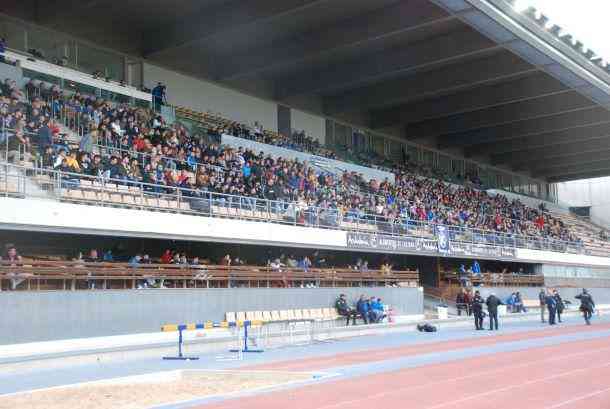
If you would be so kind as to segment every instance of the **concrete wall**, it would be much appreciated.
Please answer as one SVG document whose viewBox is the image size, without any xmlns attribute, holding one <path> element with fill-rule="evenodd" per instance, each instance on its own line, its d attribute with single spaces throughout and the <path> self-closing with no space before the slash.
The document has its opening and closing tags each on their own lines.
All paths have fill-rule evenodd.
<svg viewBox="0 0 610 409">
<path fill-rule="evenodd" d="M 17 343 L 153 332 L 158 332 L 162 324 L 200 322 L 208 320 L 221 321 L 227 311 L 266 310 L 329 307 L 333 305 L 338 293 L 347 293 L 349 301 L 354 301 L 362 293 L 369 296 L 378 296 L 397 311 L 397 315 L 408 315 L 423 314 L 423 292 L 418 288 L 394 288 L 376 287 L 371 288 L 268 289 L 264 288 L 240 289 L 152 290 L 112 291 L 0 292 L 0 345 Z"/>
<path fill-rule="evenodd" d="M 296 109 L 291 109 L 291 126 L 293 130 L 300 131 L 305 131 L 306 135 L 318 140 L 321 144 L 325 144 L 325 132 L 326 134 L 325 118 L 307 113 Z"/>
<path fill-rule="evenodd" d="M 247 95 L 215 84 L 177 73 L 146 63 L 143 68 L 144 84 L 151 89 L 161 80 L 167 87 L 167 95 L 169 104 L 184 106 L 204 112 L 209 110 L 216 113 L 220 113 L 227 118 L 252 125 L 257 120 L 266 129 L 277 131 L 278 127 L 277 118 L 277 104 Z"/>
</svg>

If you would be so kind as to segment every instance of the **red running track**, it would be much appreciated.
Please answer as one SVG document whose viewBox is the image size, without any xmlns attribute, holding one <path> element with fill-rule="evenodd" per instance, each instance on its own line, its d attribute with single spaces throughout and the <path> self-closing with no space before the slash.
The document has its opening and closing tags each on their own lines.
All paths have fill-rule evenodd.
<svg viewBox="0 0 610 409">
<path fill-rule="evenodd" d="M 408 368 L 365 376 L 307 385 L 303 387 L 238 398 L 202 406 L 206 408 L 227 409 L 247 408 L 252 409 L 357 409 L 372 408 L 395 409 L 515 409 L 557 409 L 561 408 L 578 409 L 610 409 L 610 336 L 586 341 L 568 342 L 553 346 L 533 348 L 521 351 L 501 353 L 415 368 Z M 444 351 L 455 350 L 455 344 L 441 342 L 445 347 Z M 522 333 L 520 339 L 538 338 L 532 333 Z M 470 341 L 469 346 L 479 345 L 489 338 Z M 496 341 L 512 339 L 512 335 L 494 337 Z M 570 333 L 567 329 L 552 335 Z"/>
<path fill-rule="evenodd" d="M 350 351 L 345 353 L 295 360 L 274 362 L 246 367 L 247 369 L 266 370 L 307 371 L 318 371 L 335 367 L 389 360 L 396 358 L 462 349 L 467 348 L 489 346 L 502 342 L 506 342 L 546 338 L 550 336 L 565 335 L 577 333 L 601 331 L 610 329 L 610 324 L 592 326 L 548 327 L 542 330 L 528 331 L 518 333 L 469 338 L 465 339 L 439 342 L 414 344 L 391 348 L 372 350 L 367 350 L 366 353 Z"/>
</svg>

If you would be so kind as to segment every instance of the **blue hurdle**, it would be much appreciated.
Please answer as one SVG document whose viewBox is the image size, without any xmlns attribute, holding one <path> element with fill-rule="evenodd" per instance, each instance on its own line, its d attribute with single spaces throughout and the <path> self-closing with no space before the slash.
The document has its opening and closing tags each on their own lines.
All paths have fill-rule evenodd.
<svg viewBox="0 0 610 409">
<path fill-rule="evenodd" d="M 188 330 L 194 330 L 218 328 L 232 328 L 237 327 L 238 332 L 242 325 L 244 329 L 244 342 L 243 349 L 231 349 L 230 352 L 260 353 L 264 351 L 261 349 L 250 349 L 248 345 L 248 328 L 254 325 L 262 325 L 262 321 L 253 321 L 249 320 L 247 321 L 229 322 L 225 321 L 221 322 L 213 322 L 209 321 L 205 323 L 179 324 L 168 324 L 161 327 L 162 332 L 178 331 L 178 356 L 168 356 L 161 358 L 164 360 L 198 360 L 200 357 L 190 356 L 185 356 L 182 351 L 183 343 L 183 331 Z"/>
</svg>

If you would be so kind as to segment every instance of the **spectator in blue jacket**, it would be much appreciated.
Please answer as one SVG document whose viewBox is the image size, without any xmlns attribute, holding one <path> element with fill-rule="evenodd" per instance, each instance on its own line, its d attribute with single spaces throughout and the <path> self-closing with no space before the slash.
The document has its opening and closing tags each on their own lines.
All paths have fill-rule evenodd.
<svg viewBox="0 0 610 409">
<path fill-rule="evenodd" d="M 370 301 L 371 311 L 371 317 L 373 317 L 373 321 L 377 323 L 382 321 L 385 318 L 384 307 L 382 303 L 380 298 L 371 297 Z"/>
<path fill-rule="evenodd" d="M 369 302 L 369 300 L 365 298 L 366 297 L 362 294 L 359 299 L 356 306 L 357 311 L 362 317 L 365 324 L 368 324 L 369 322 L 370 313 L 371 309 Z"/>
<path fill-rule="evenodd" d="M 129 265 L 134 268 L 139 266 L 141 264 L 142 256 L 139 254 L 137 254 L 129 260 Z"/>
<path fill-rule="evenodd" d="M 482 274 L 481 273 L 481 269 L 479 264 L 477 260 L 475 260 L 473 264 L 472 269 L 473 274 L 478 275 Z"/>
</svg>

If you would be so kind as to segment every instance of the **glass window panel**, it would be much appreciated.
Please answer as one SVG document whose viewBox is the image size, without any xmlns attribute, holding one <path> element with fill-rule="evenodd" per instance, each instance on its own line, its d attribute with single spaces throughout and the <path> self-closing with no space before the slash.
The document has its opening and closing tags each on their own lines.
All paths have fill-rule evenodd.
<svg viewBox="0 0 610 409">
<path fill-rule="evenodd" d="M 14 49 L 16 50 L 25 51 L 25 28 L 22 26 L 12 21 L 5 17 L 0 16 L 0 37 L 5 38 L 8 48 Z"/>
<path fill-rule="evenodd" d="M 55 32 L 35 27 L 27 27 L 28 32 L 27 41 L 28 52 L 31 49 L 35 49 L 43 54 L 46 61 L 54 63 L 61 63 L 69 66 L 71 59 L 74 61 L 74 56 L 75 52 L 74 45 L 75 43 L 66 36 Z"/>
<path fill-rule="evenodd" d="M 326 139 L 326 145 L 330 147 L 334 147 L 335 146 L 334 133 L 334 121 L 328 119 L 327 118 L 325 122 L 326 130 L 326 135 L 325 141 Z"/>
<path fill-rule="evenodd" d="M 423 163 L 428 166 L 433 167 L 434 167 L 434 153 L 433 151 L 425 150 L 423 152 Z"/>
<path fill-rule="evenodd" d="M 77 64 L 80 70 L 90 73 L 101 71 L 106 76 L 118 81 L 123 79 L 123 57 L 112 53 L 101 50 L 79 43 L 78 46 L 78 53 Z"/>
<path fill-rule="evenodd" d="M 378 155 L 383 157 L 384 155 L 384 147 L 385 141 L 384 143 L 384 138 L 378 136 L 373 138 L 373 144 L 374 152 Z"/>
<path fill-rule="evenodd" d="M 502 182 L 503 190 L 509 191 L 513 191 L 512 179 L 511 175 L 507 174 L 502 174 L 500 175 Z"/>
<path fill-rule="evenodd" d="M 444 172 L 449 172 L 451 166 L 450 162 L 450 158 L 448 156 L 441 154 L 439 154 L 438 159 L 438 168 L 442 170 Z"/>
<path fill-rule="evenodd" d="M 451 175 L 456 177 L 463 178 L 464 161 L 460 159 L 452 159 L 451 162 Z"/>
</svg>

